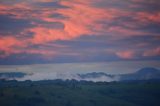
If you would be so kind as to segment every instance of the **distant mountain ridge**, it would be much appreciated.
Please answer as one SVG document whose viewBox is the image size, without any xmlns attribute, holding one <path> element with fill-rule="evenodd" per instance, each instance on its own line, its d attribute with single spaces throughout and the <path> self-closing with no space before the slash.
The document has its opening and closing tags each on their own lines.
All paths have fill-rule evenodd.
<svg viewBox="0 0 160 106">
<path fill-rule="evenodd" d="M 99 81 L 106 81 L 110 82 L 111 81 L 115 81 L 113 80 L 117 81 L 119 79 L 116 78 L 117 76 L 109 74 L 102 72 L 94 72 L 90 73 L 82 74 L 77 74 L 81 80 L 92 81 L 96 82 Z"/>
<path fill-rule="evenodd" d="M 111 77 L 111 78 L 115 76 L 113 75 L 107 74 L 103 72 L 91 72 L 93 73 L 81 74 L 77 74 L 82 78 L 95 78 L 103 76 Z"/>
<path fill-rule="evenodd" d="M 160 70 L 159 70 L 155 68 L 152 68 L 148 67 L 150 68 L 145 68 L 138 70 L 140 71 L 134 72 L 136 73 L 126 74 L 120 75 L 120 80 L 143 80 L 156 79 L 160 79 Z"/>
<path fill-rule="evenodd" d="M 0 79 L 12 79 L 10 80 L 18 78 L 22 78 L 26 75 L 28 75 L 26 73 L 18 72 L 2 72 L 4 73 L 0 73 Z"/>
<path fill-rule="evenodd" d="M 99 78 L 103 76 L 104 77 L 106 77 L 114 81 L 118 81 L 133 80 L 145 80 L 156 79 L 160 79 L 160 70 L 156 69 L 157 68 L 153 68 L 147 67 L 149 68 L 143 68 L 136 72 L 127 74 L 113 75 L 107 74 L 102 72 L 98 73 L 93 72 L 93 73 L 82 74 L 78 76 L 82 77 L 81 78 L 85 80 L 85 79 L 90 78 Z"/>
<path fill-rule="evenodd" d="M 157 80 L 156 79 L 160 80 L 160 70 L 155 68 L 147 67 L 149 68 L 143 68 L 137 71 L 137 72 L 126 74 L 118 74 L 120 75 L 113 74 L 113 75 L 102 72 L 94 72 L 82 74 L 60 74 L 52 75 L 55 77 L 50 76 L 50 74 L 49 74 L 46 76 L 42 76 L 42 74 L 37 74 L 39 75 L 43 78 L 38 80 L 42 80 L 49 79 L 51 78 L 51 80 L 58 79 L 64 79 L 62 80 L 70 79 L 81 80 L 98 82 L 103 81 L 109 82 L 112 81 L 122 81 L 139 80 L 149 80 L 153 79 Z M 21 79 L 28 80 L 34 80 L 31 78 L 34 78 L 38 76 L 35 74 L 28 74 L 20 72 L 11 72 L 9 73 L 0 73 L 0 79 L 4 79 L 11 80 L 15 79 L 17 80 Z"/>
</svg>

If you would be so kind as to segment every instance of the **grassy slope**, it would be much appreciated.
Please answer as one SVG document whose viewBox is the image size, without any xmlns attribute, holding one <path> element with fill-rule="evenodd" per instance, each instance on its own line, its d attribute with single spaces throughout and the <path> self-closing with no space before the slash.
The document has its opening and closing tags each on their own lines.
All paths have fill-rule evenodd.
<svg viewBox="0 0 160 106">
<path fill-rule="evenodd" d="M 4 87 L 0 87 L 0 106 L 160 106 L 160 83 L 107 83 L 103 83 L 99 84 L 95 83 L 89 84 L 91 83 L 85 84 L 76 83 L 74 84 L 54 84 L 50 83 L 46 84 L 36 84 L 39 82 L 34 82 L 36 83 L 29 83 L 17 84 L 16 86 Z"/>
</svg>

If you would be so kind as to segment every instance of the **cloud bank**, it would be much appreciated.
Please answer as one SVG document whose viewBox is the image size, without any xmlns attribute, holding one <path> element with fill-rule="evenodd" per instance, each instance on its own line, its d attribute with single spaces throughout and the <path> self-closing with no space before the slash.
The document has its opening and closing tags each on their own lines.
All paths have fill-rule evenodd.
<svg viewBox="0 0 160 106">
<path fill-rule="evenodd" d="M 160 60 L 160 42 L 159 44 L 160 37 L 160 30 L 159 32 L 160 24 L 160 4 L 158 0 L 129 0 L 125 1 L 119 0 L 112 0 L 108 1 L 104 0 L 84 0 L 86 1 L 78 0 L 24 0 L 26 1 L 18 0 L 11 1 L 7 0 L 0 0 L 0 64 L 24 64 L 47 63 L 54 63 L 77 62 L 89 62 L 129 60 Z"/>
</svg>

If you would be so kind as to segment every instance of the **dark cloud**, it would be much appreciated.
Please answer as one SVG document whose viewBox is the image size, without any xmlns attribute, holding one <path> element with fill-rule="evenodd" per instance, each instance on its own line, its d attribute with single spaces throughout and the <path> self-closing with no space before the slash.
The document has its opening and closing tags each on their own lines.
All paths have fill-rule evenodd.
<svg viewBox="0 0 160 106">
<path fill-rule="evenodd" d="M 47 62 L 47 61 L 43 59 L 40 55 L 34 54 L 29 54 L 24 53 L 20 54 L 13 54 L 5 58 L 0 59 L 0 64 L 3 65 L 14 65 L 12 64 L 16 65 L 21 64 L 19 65 L 28 64 L 32 64 L 43 63 Z"/>
<path fill-rule="evenodd" d="M 30 20 L 18 19 L 11 18 L 13 17 L 9 15 L 0 15 L 0 34 L 1 36 L 10 35 L 16 35 L 20 34 L 20 31 L 21 33 L 24 29 L 33 27 L 33 25 L 32 25 Z"/>
<path fill-rule="evenodd" d="M 118 0 L 109 0 L 111 1 L 105 0 L 100 0 L 100 2 L 95 2 L 94 1 L 93 6 L 100 8 L 111 8 L 124 10 L 131 11 L 138 11 L 136 12 L 141 11 L 156 12 L 158 12 L 160 9 L 160 4 L 159 0 L 138 0 L 140 1 L 136 0 L 124 0 L 126 1 Z"/>
<path fill-rule="evenodd" d="M 53 13 L 55 14 L 51 14 L 50 17 L 52 18 L 61 19 L 65 19 L 70 18 L 58 13 Z"/>
<path fill-rule="evenodd" d="M 148 0 L 150 1 L 146 0 L 141 0 L 139 1 L 135 0 L 137 1 L 131 0 L 130 1 L 130 6 L 131 4 L 130 8 L 131 10 L 136 11 L 142 11 L 155 12 L 159 12 L 160 10 L 160 4 L 159 0 Z"/>
<path fill-rule="evenodd" d="M 38 25 L 36 26 L 48 28 L 59 29 L 63 29 L 64 28 L 64 24 L 60 22 L 48 22 L 39 20 L 35 20 L 34 23 L 35 26 Z"/>
<path fill-rule="evenodd" d="M 35 2 L 35 6 L 38 6 L 42 8 L 56 8 L 54 9 L 59 8 L 69 8 L 67 6 L 61 5 L 58 1 L 55 1 L 51 2 Z"/>
<path fill-rule="evenodd" d="M 128 8 L 130 4 L 130 0 L 124 0 L 126 1 L 118 0 L 100 0 L 100 2 L 96 2 L 96 0 L 92 5 L 99 8 L 113 8 L 120 9 L 124 9 Z"/>
<path fill-rule="evenodd" d="M 0 0 L 0 4 L 11 5 L 18 3 L 23 2 L 22 0 Z M 26 0 L 26 1 L 27 1 L 28 0 Z"/>
</svg>

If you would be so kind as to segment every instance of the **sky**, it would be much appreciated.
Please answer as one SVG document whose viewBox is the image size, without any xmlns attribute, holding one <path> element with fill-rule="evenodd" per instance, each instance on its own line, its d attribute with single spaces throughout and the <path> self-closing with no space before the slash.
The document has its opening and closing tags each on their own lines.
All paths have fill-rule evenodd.
<svg viewBox="0 0 160 106">
<path fill-rule="evenodd" d="M 159 0 L 0 0 L 0 71 L 8 70 L 12 71 L 27 65 L 32 69 L 29 70 L 39 70 L 34 68 L 35 64 L 41 67 L 45 65 L 48 66 L 52 65 L 56 67 L 47 70 L 59 70 L 56 65 L 60 66 L 60 70 L 71 70 L 69 67 L 76 71 L 87 70 L 85 71 L 93 70 L 104 71 L 109 70 L 115 73 L 117 69 L 124 70 L 119 72 L 130 72 L 129 70 L 150 66 L 153 67 L 160 68 L 160 4 Z M 85 65 L 85 68 L 76 68 Z M 18 67 L 15 69 L 12 67 Z"/>
</svg>

